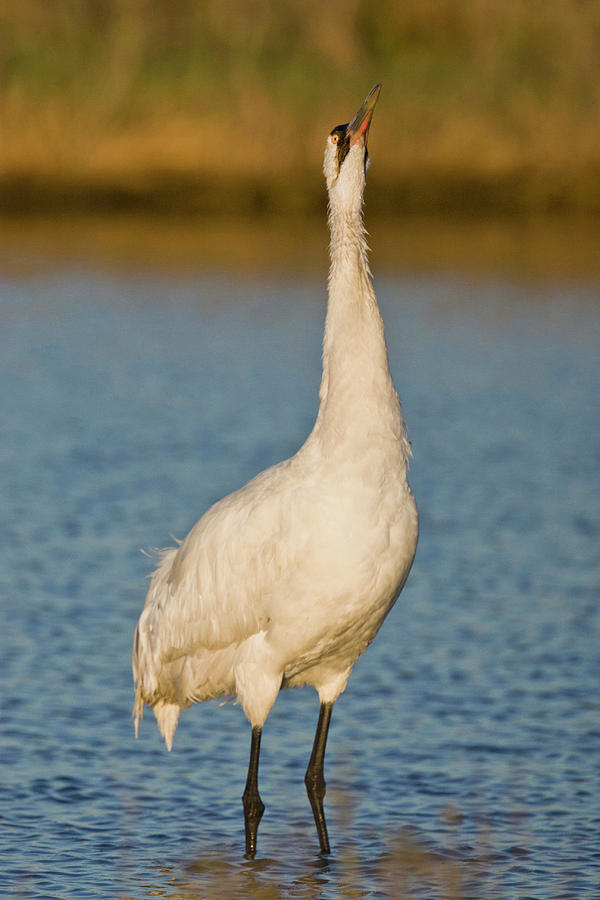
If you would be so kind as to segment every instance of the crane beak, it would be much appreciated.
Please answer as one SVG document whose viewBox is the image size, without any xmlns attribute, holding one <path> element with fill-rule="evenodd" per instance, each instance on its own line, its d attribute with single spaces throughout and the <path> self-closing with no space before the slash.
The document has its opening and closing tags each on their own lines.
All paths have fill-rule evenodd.
<svg viewBox="0 0 600 900">
<path fill-rule="evenodd" d="M 366 98 L 364 102 L 348 126 L 347 131 L 350 147 L 359 142 L 366 148 L 369 129 L 374 109 L 378 99 L 382 85 L 379 83 L 374 86 Z"/>
</svg>

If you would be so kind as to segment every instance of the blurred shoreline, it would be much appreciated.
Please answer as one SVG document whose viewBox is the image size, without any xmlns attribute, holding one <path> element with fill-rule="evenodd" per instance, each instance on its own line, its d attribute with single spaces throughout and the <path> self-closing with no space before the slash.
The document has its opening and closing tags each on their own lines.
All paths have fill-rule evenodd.
<svg viewBox="0 0 600 900">
<path fill-rule="evenodd" d="M 323 196 L 318 214 L 248 213 L 244 215 L 171 215 L 142 213 L 100 214 L 54 213 L 0 216 L 0 274 L 29 275 L 76 265 L 154 273 L 228 273 L 233 277 L 313 278 L 325 284 L 328 267 L 328 234 Z M 376 279 L 405 273 L 472 278 L 506 278 L 544 283 L 550 281 L 598 283 L 600 276 L 600 221 L 584 216 L 476 216 L 441 214 L 423 215 L 385 215 L 372 210 L 368 202 L 365 217 L 371 248 L 370 260 Z"/>
</svg>

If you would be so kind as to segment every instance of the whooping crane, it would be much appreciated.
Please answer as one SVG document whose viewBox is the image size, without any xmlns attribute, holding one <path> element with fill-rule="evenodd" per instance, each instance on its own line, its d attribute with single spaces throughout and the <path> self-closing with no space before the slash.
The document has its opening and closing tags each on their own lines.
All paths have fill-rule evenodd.
<svg viewBox="0 0 600 900">
<path fill-rule="evenodd" d="M 363 195 L 368 167 L 367 136 L 381 86 L 376 84 L 351 122 L 334 128 L 326 140 L 324 171 L 329 196 L 330 264 L 319 410 L 313 430 L 297 454 L 257 475 L 248 484 L 211 506 L 178 547 L 162 550 L 135 633 L 132 662 L 135 687 L 134 714 L 136 735 L 145 704 L 152 707 L 169 751 L 180 712 L 195 702 L 235 696 L 252 726 L 249 768 L 243 797 L 246 857 L 255 856 L 258 825 L 265 809 L 258 792 L 258 768 L 262 727 L 281 689 L 311 685 L 319 692 L 320 714 L 305 781 L 323 854 L 331 851 L 323 812 L 325 747 L 333 704 L 345 687 L 353 664 L 374 638 L 405 583 L 417 548 L 418 512 L 406 476 L 410 451 L 400 405 L 390 374 L 383 325 L 371 281 L 362 216 Z"/>
</svg>

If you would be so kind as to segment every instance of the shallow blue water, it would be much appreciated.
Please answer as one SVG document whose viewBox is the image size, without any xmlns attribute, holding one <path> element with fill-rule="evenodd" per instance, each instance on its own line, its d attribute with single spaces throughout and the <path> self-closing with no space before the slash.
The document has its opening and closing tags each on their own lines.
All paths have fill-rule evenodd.
<svg viewBox="0 0 600 900">
<path fill-rule="evenodd" d="M 576 898 L 600 896 L 600 659 L 599 566 L 600 526 L 599 316 L 597 286 L 558 286 L 406 276 L 377 282 L 394 373 L 415 453 L 410 477 L 420 506 L 422 538 L 406 590 L 334 708 L 326 767 L 332 858 L 320 858 L 303 781 L 319 706 L 309 690 L 282 693 L 264 729 L 260 789 L 266 806 L 256 862 L 242 860 L 242 796 L 250 733 L 239 706 L 207 704 L 183 715 L 171 755 L 165 751 L 150 713 L 134 742 L 131 723 L 130 644 L 152 562 L 138 551 L 180 538 L 213 501 L 300 446 L 315 417 L 325 293 L 321 284 L 121 271 L 118 275 L 66 265 L 36 276 L 3 276 L 0 282 L 1 478 L 0 783 L 1 892 L 10 897 L 396 897 Z"/>
</svg>

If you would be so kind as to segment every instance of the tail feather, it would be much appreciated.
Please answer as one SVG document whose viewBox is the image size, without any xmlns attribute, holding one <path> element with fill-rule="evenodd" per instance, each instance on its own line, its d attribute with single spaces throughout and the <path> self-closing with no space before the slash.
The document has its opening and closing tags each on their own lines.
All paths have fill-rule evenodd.
<svg viewBox="0 0 600 900">
<path fill-rule="evenodd" d="M 165 741 L 168 750 L 172 750 L 173 738 L 177 726 L 179 714 L 181 709 L 179 705 L 174 703 L 168 703 L 163 700 L 158 700 L 153 707 L 159 729 Z M 140 689 L 138 687 L 132 712 L 132 718 L 134 719 L 135 737 L 138 738 L 139 724 L 143 720 L 144 702 Z"/>
<path fill-rule="evenodd" d="M 139 724 L 143 719 L 144 703 L 139 685 L 136 690 L 136 694 L 134 704 L 132 711 L 132 717 L 134 720 L 135 737 L 138 738 Z"/>
<path fill-rule="evenodd" d="M 174 734 L 177 726 L 180 709 L 179 704 L 168 703 L 160 699 L 153 707 L 154 711 L 160 731 L 165 741 L 168 750 L 170 751 L 172 748 Z"/>
</svg>

